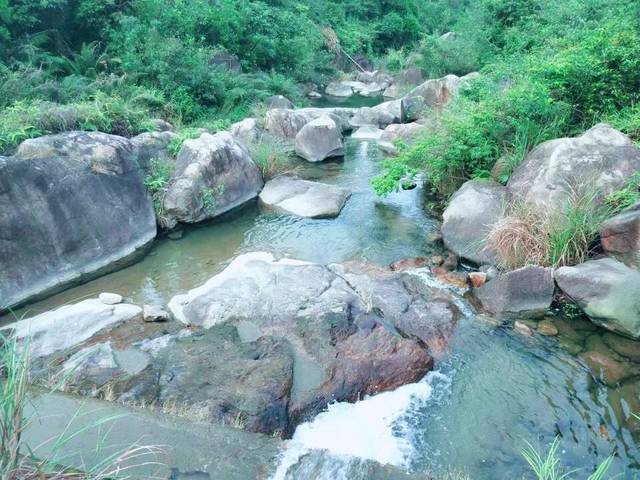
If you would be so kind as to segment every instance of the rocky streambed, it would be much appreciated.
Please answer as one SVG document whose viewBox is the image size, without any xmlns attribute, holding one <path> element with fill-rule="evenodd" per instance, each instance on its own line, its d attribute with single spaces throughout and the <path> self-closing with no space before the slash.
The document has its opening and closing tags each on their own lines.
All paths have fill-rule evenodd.
<svg viewBox="0 0 640 480">
<path fill-rule="evenodd" d="M 112 199 L 112 211 L 98 216 L 104 224 L 52 245 L 59 246 L 43 266 L 66 265 L 69 282 L 85 282 L 6 317 L 19 336 L 31 338 L 33 381 L 43 387 L 59 386 L 76 399 L 91 396 L 138 419 L 129 426 L 134 431 L 178 417 L 186 436 L 162 474 L 171 478 L 215 478 L 218 462 L 230 478 L 407 478 L 441 474 L 451 468 L 469 472 L 474 479 L 522 476 L 526 470 L 519 453 L 527 441 L 543 446 L 559 435 L 567 465 L 590 467 L 611 453 L 615 455 L 612 471 L 630 479 L 638 471 L 640 426 L 632 414 L 640 409 L 640 371 L 636 343 L 581 319 L 569 319 L 550 307 L 555 283 L 551 272 L 541 268 L 496 278 L 492 269 L 467 275 L 468 265 L 448 255 L 439 239 L 440 221 L 424 213 L 424 187 L 378 200 L 368 182 L 380 170 L 379 159 L 392 147 L 383 136 L 410 135 L 416 123 L 400 123 L 409 104 L 400 100 L 374 107 L 272 109 L 263 127 L 249 120 L 235 125 L 230 134 L 208 135 L 186 142 L 178 158 L 179 169 L 167 192 L 163 227 L 181 223 L 180 234 L 146 243 L 147 254 L 138 263 L 87 282 L 85 272 L 73 270 L 73 262 L 56 262 L 79 250 L 73 247 L 92 237 L 94 259 L 140 236 L 129 225 L 131 212 L 114 200 L 123 192 L 112 188 L 113 176 L 124 175 L 139 183 L 142 172 L 127 167 L 135 156 L 140 166 L 163 151 L 172 132 L 156 133 L 119 144 L 92 134 L 77 173 L 67 180 L 62 170 L 57 188 L 88 176 L 95 191 Z M 300 141 L 298 179 L 282 178 L 264 188 L 242 144 L 264 129 Z M 61 169 L 79 156 L 69 136 L 27 145 L 3 165 L 27 167 L 26 160 L 57 158 Z M 469 260 L 476 237 L 459 227 L 473 225 L 474 219 L 450 213 L 444 219 L 443 237 L 448 247 Z M 50 201 L 58 192 L 35 180 L 34 199 L 47 192 L 41 217 L 47 232 L 65 230 L 57 219 L 75 217 L 74 203 Z M 452 77 L 431 82 L 419 96 L 434 108 L 449 95 Z M 210 166 L 223 164 L 222 174 L 246 179 L 219 190 Z M 154 217 L 145 194 L 127 190 L 132 204 Z M 239 456 L 238 441 L 250 451 L 242 468 L 233 469 L 226 458 Z M 210 427 L 215 454 L 196 446 L 197 438 Z M 40 400 L 40 407 L 52 412 L 63 400 Z M 157 226 L 142 222 L 135 227 L 155 236 Z M 10 278 L 28 285 L 29 278 L 9 269 Z M 524 277 L 535 290 L 514 288 Z M 32 293 L 20 289 L 16 302 Z M 239 211 L 235 206 L 260 195 Z M 335 157 L 338 142 L 345 157 Z M 471 201 L 476 208 L 494 204 Z M 33 439 L 43 437 L 34 425 Z M 464 236 L 458 249 L 455 235 Z M 198 223 L 216 216 L 218 222 Z M 156 433 L 160 444 L 167 435 Z"/>
</svg>

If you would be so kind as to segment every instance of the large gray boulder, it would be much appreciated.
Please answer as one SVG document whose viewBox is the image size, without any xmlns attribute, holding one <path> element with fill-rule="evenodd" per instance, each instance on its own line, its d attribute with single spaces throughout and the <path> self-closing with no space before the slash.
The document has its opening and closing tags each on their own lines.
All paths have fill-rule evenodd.
<svg viewBox="0 0 640 480">
<path fill-rule="evenodd" d="M 244 341 L 253 341 L 266 335 L 287 339 L 296 358 L 289 407 L 290 425 L 294 425 L 323 408 L 332 401 L 353 401 L 360 395 L 388 390 L 420 378 L 430 368 L 432 361 L 428 352 L 439 350 L 455 323 L 457 310 L 447 295 L 432 291 L 421 279 L 385 270 L 381 274 L 364 266 L 339 265 L 328 267 L 296 260 L 284 259 L 278 260 L 268 253 L 251 253 L 237 257 L 224 271 L 197 288 L 171 299 L 169 307 L 175 318 L 193 327 L 209 328 L 230 323 L 236 326 Z M 448 300 L 449 309 L 439 308 Z"/>
<path fill-rule="evenodd" d="M 555 139 L 541 144 L 530 153 L 522 164 L 515 169 L 507 184 L 510 198 L 517 198 L 537 207 L 548 213 L 563 213 L 572 192 L 591 194 L 596 193 L 595 198 L 600 200 L 606 195 L 625 186 L 631 175 L 640 170 L 640 150 L 635 147 L 629 137 L 605 124 L 597 124 L 579 137 Z"/>
<path fill-rule="evenodd" d="M 378 144 L 385 153 L 392 154 L 396 154 L 398 150 L 394 142 L 400 141 L 409 146 L 420 134 L 420 132 L 425 131 L 425 126 L 415 122 L 410 123 L 398 124 L 391 124 L 386 127 L 380 136 Z"/>
<path fill-rule="evenodd" d="M 422 72 L 419 68 L 409 68 L 402 71 L 395 76 L 393 80 L 393 84 L 385 89 L 383 95 L 390 98 L 400 98 L 418 85 L 424 83 L 424 78 Z"/>
<path fill-rule="evenodd" d="M 593 322 L 605 328 L 633 338 L 640 338 L 640 272 L 610 258 L 589 261 L 572 267 L 563 267 L 556 270 L 555 275 L 556 282 L 561 290 L 578 304 Z"/>
<path fill-rule="evenodd" d="M 328 158 L 344 156 L 344 147 L 341 130 L 333 119 L 328 116 L 323 116 L 308 123 L 301 128 L 295 139 L 295 150 L 296 154 L 310 162 L 317 162 L 322 161 Z"/>
<path fill-rule="evenodd" d="M 465 183 L 451 198 L 449 204 L 443 214 L 442 234 L 444 242 L 447 248 L 460 256 L 478 264 L 497 264 L 499 260 L 497 253 L 484 244 L 484 239 L 494 224 L 504 217 L 506 202 L 506 188 L 494 181 L 472 180 Z"/>
<path fill-rule="evenodd" d="M 342 98 L 346 98 L 353 95 L 354 91 L 351 85 L 346 82 L 336 81 L 328 84 L 325 89 L 325 93 L 330 96 Z"/>
<path fill-rule="evenodd" d="M 0 310 L 56 291 L 91 277 L 120 267 L 139 256 L 156 236 L 156 224 L 152 201 L 144 186 L 144 174 L 137 162 L 137 148 L 126 138 L 100 133 L 69 132 L 25 141 L 19 147 L 14 157 L 0 158 L 0 255 L 2 265 L 0 272 Z"/>
<path fill-rule="evenodd" d="M 14 332 L 15 337 L 21 341 L 26 341 L 29 346 L 32 359 L 48 356 L 56 352 L 66 350 L 75 346 L 88 339 L 103 329 L 138 318 L 142 317 L 142 309 L 137 306 L 123 303 L 112 305 L 105 304 L 100 299 L 87 299 L 75 304 L 67 305 L 51 311 L 7 325 L 3 329 Z"/>
<path fill-rule="evenodd" d="M 247 118 L 239 122 L 232 124 L 229 129 L 234 139 L 247 148 L 252 144 L 259 141 L 264 133 L 258 124 L 257 120 L 254 118 Z"/>
<path fill-rule="evenodd" d="M 309 218 L 330 218 L 338 216 L 351 194 L 349 190 L 332 185 L 316 182 L 312 182 L 289 176 L 279 176 L 267 182 L 259 197 L 260 203 L 267 207 L 282 212 Z"/>
<path fill-rule="evenodd" d="M 272 109 L 282 108 L 287 109 L 291 109 L 295 107 L 292 101 L 282 95 L 275 95 L 268 98 L 264 102 L 267 108 Z"/>
<path fill-rule="evenodd" d="M 639 202 L 610 219 L 604 222 L 601 226 L 600 232 L 602 248 L 608 255 L 615 258 L 633 268 L 640 269 L 640 202 Z"/>
<path fill-rule="evenodd" d="M 438 109 L 447 104 L 458 92 L 461 86 L 478 77 L 478 73 L 474 72 L 461 77 L 454 75 L 448 75 L 439 79 L 430 79 L 419 85 L 409 92 L 406 97 L 420 96 L 424 98 L 427 107 Z"/>
<path fill-rule="evenodd" d="M 552 268 L 534 266 L 527 266 L 516 270 L 504 273 L 499 275 L 479 288 L 473 290 L 474 295 L 480 302 L 483 309 L 497 316 L 503 316 L 515 314 L 521 315 L 523 314 L 532 315 L 544 313 L 548 310 L 551 304 L 555 287 Z"/>
<path fill-rule="evenodd" d="M 372 107 L 362 107 L 356 110 L 350 121 L 351 127 L 359 127 L 369 125 L 377 126 L 383 128 L 392 123 L 400 123 L 402 116 L 402 100 L 391 100 Z"/>
<path fill-rule="evenodd" d="M 321 117 L 328 116 L 334 120 L 342 132 L 353 129 L 350 120 L 357 113 L 359 109 L 355 108 L 304 108 L 302 109 L 272 109 L 267 112 L 265 118 L 265 130 L 276 136 L 293 139 L 306 124 Z"/>
<path fill-rule="evenodd" d="M 156 162 L 173 164 L 173 158 L 169 150 L 169 145 L 173 140 L 177 138 L 177 134 L 169 130 L 158 132 L 146 132 L 132 138 L 131 142 L 137 150 L 137 158 L 138 164 L 144 171 L 147 175 L 153 171 L 153 163 Z"/>
<path fill-rule="evenodd" d="M 162 203 L 163 210 L 162 215 L 166 226 L 172 229 L 178 222 L 187 223 L 196 223 L 219 216 L 256 198 L 263 186 L 262 175 L 244 147 L 236 141 L 229 132 L 221 132 L 214 135 L 203 133 L 198 139 L 186 140 L 183 144 L 177 159 L 174 173 Z"/>
</svg>

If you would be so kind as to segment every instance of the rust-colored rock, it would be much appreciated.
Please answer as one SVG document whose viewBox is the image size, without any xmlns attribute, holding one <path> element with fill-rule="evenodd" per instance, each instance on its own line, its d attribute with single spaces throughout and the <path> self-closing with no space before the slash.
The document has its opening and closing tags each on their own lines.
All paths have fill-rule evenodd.
<svg viewBox="0 0 640 480">
<path fill-rule="evenodd" d="M 418 257 L 414 258 L 403 259 L 399 260 L 390 264 L 389 268 L 393 271 L 403 271 L 416 268 L 421 268 L 427 266 L 429 263 L 429 259 L 425 257 Z"/>
<path fill-rule="evenodd" d="M 487 273 L 483 272 L 471 272 L 468 276 L 471 284 L 474 288 L 478 288 L 482 286 L 486 283 L 487 279 Z"/>
</svg>

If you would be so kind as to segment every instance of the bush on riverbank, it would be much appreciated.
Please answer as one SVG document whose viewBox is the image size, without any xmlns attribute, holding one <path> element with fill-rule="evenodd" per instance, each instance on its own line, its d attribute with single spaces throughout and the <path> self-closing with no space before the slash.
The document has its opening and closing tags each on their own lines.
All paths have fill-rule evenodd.
<svg viewBox="0 0 640 480">
<path fill-rule="evenodd" d="M 475 82 L 441 115 L 438 126 L 395 159 L 386 162 L 386 176 L 397 177 L 402 169 L 409 171 L 416 169 L 426 173 L 434 189 L 447 198 L 467 179 L 492 177 L 504 183 L 512 170 L 534 146 L 548 139 L 575 134 L 602 120 L 613 118 L 615 124 L 631 135 L 637 135 L 640 127 L 636 105 L 640 98 L 640 7 L 629 0 L 610 0 L 596 10 L 590 0 L 574 0 L 560 5 L 549 0 L 529 0 L 520 2 L 483 1 L 477 3 L 476 10 L 470 9 L 459 22 L 467 26 L 470 18 L 478 20 L 472 30 L 481 30 L 498 48 L 497 52 L 485 54 L 492 59 L 483 69 L 483 80 Z M 500 4 L 513 7 L 509 12 L 491 17 L 490 12 Z M 385 194 L 398 184 L 378 179 L 374 185 L 387 185 L 378 192 Z M 485 14 L 480 15 L 477 9 L 484 10 Z"/>
</svg>

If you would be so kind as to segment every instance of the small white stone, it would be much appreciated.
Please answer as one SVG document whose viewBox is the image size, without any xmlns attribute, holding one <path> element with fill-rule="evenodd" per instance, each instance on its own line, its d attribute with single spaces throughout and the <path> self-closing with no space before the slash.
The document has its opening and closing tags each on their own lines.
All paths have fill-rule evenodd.
<svg viewBox="0 0 640 480">
<path fill-rule="evenodd" d="M 158 305 L 144 305 L 143 310 L 143 320 L 146 322 L 164 322 L 169 320 L 169 313 L 165 309 Z"/>
<path fill-rule="evenodd" d="M 113 293 L 104 292 L 99 295 L 99 299 L 103 304 L 108 305 L 114 305 L 119 304 L 123 302 L 123 298 L 121 295 Z"/>
</svg>

